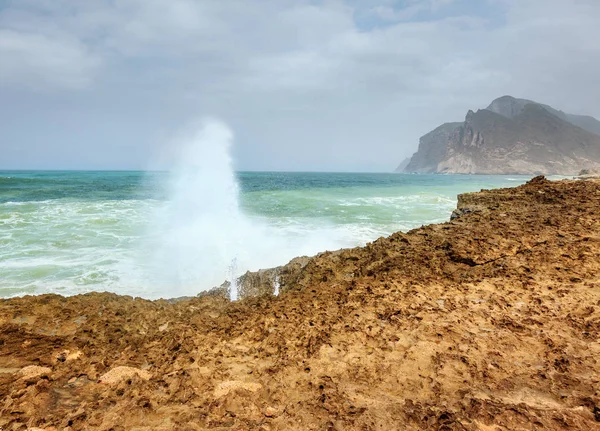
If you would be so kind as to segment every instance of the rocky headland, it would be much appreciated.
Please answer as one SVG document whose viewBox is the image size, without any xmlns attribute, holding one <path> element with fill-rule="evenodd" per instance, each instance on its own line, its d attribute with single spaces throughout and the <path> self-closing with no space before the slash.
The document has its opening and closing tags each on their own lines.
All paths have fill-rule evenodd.
<svg viewBox="0 0 600 431">
<path fill-rule="evenodd" d="M 468 112 L 464 122 L 445 123 L 422 137 L 417 151 L 407 163 L 403 162 L 395 171 L 411 173 L 497 174 L 546 174 L 575 175 L 582 169 L 600 168 L 600 122 L 593 117 L 568 114 L 546 105 L 524 99 L 504 96 L 493 101 L 487 108 Z"/>
<path fill-rule="evenodd" d="M 385 237 L 361 247 L 296 260 L 280 268 L 245 275 L 243 299 L 232 303 L 218 293 L 176 301 L 152 301 L 104 293 L 66 297 L 48 295 L 0 300 L 0 429 L 9 430 L 469 430 L 477 431 L 600 429 L 600 181 L 592 179 L 551 182 L 539 176 L 523 186 L 461 195 L 451 221 Z M 272 296 L 274 276 L 279 286 L 279 296 Z"/>
</svg>

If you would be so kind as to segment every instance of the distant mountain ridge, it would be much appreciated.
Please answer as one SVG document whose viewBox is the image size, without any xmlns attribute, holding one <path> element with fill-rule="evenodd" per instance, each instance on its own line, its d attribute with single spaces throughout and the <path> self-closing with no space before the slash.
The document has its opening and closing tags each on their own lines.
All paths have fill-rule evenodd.
<svg viewBox="0 0 600 431">
<path fill-rule="evenodd" d="M 563 111 L 557 110 L 548 105 L 542 104 L 526 99 L 518 99 L 511 96 L 503 96 L 491 102 L 491 103 L 486 109 L 504 116 L 508 118 L 513 118 L 521 112 L 527 104 L 535 104 L 541 106 L 552 114 L 581 128 L 595 134 L 600 135 L 600 121 L 591 116 L 577 115 L 564 113 Z"/>
<path fill-rule="evenodd" d="M 600 122 L 593 117 L 568 114 L 549 106 L 525 99 L 504 96 L 492 101 L 488 108 L 468 112 L 463 123 L 445 123 L 422 137 L 417 151 L 411 158 L 409 163 L 398 167 L 397 172 L 433 173 L 512 174 L 554 174 L 575 175 L 582 169 L 600 167 Z"/>
</svg>

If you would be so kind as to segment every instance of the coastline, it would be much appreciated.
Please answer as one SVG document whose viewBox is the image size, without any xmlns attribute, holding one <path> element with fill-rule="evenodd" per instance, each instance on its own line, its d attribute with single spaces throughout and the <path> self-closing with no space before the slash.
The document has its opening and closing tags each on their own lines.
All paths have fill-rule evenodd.
<svg viewBox="0 0 600 431">
<path fill-rule="evenodd" d="M 378 239 L 362 247 L 324 253 L 274 269 L 248 275 L 242 301 L 231 303 L 217 294 L 176 301 L 152 301 L 104 293 L 64 297 L 48 295 L 0 300 L 0 393 L 5 402 L 0 408 L 0 429 L 33 429 L 231 429 L 296 430 L 317 429 L 463 429 L 467 430 L 554 429 L 600 429 L 600 363 L 600 285 L 600 182 L 592 179 L 551 182 L 538 176 L 523 186 L 460 195 L 453 220 Z M 274 276 L 280 284 L 280 296 L 270 296 Z"/>
<path fill-rule="evenodd" d="M 103 290 L 150 299 L 189 296 L 221 284 L 226 279 L 254 270 L 282 265 L 297 256 L 313 256 L 322 251 L 359 246 L 380 237 L 426 224 L 446 221 L 455 207 L 457 194 L 486 188 L 509 187 L 528 181 L 529 177 L 491 177 L 378 174 L 347 174 L 249 173 L 236 176 L 239 189 L 216 194 L 191 192 L 191 182 L 181 182 L 175 190 L 168 191 L 171 181 L 166 177 L 142 173 L 105 175 L 92 172 L 66 173 L 58 175 L 37 172 L 5 180 L 0 206 L 0 297 L 8 297 L 54 293 L 67 296 Z M 183 214 L 193 213 L 214 219 L 197 222 Z M 238 210 L 235 217 L 227 212 L 233 204 Z M 213 204 L 200 211 L 204 204 L 213 199 Z M 173 238 L 180 233 L 184 238 Z"/>
</svg>

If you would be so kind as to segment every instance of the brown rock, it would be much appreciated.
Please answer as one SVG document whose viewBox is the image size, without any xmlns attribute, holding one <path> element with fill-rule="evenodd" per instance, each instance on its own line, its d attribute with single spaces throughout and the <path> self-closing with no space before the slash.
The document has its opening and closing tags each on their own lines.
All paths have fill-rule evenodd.
<svg viewBox="0 0 600 431">
<path fill-rule="evenodd" d="M 39 366 L 31 365 L 25 367 L 21 369 L 18 373 L 21 378 L 25 380 L 35 380 L 40 377 L 45 376 L 52 372 L 51 368 Z"/>
<path fill-rule="evenodd" d="M 116 384 L 124 380 L 130 379 L 137 376 L 144 380 L 148 380 L 152 377 L 151 373 L 146 370 L 125 366 L 119 366 L 112 369 L 106 373 L 102 375 L 99 379 L 101 383 L 105 383 L 111 385 Z"/>
<path fill-rule="evenodd" d="M 267 407 L 264 412 L 264 415 L 267 417 L 271 418 L 277 415 L 277 411 L 275 408 L 271 407 Z"/>
<path fill-rule="evenodd" d="M 258 383 L 253 382 L 233 381 L 225 381 L 218 384 L 214 391 L 214 397 L 219 398 L 237 390 L 246 390 L 252 392 L 256 392 L 262 389 L 262 385 Z"/>
<path fill-rule="evenodd" d="M 369 429 L 452 430 L 599 430 L 600 353 L 600 180 L 552 182 L 540 177 L 521 187 L 461 195 L 459 209 L 470 208 L 454 220 L 379 239 L 362 247 L 325 253 L 278 269 L 288 273 L 278 298 L 260 293 L 232 303 L 218 294 L 171 301 L 151 301 L 106 293 L 71 296 L 46 295 L 0 300 L 0 403 L 0 428 L 21 430 L 33 425 L 43 429 L 98 430 L 260 429 L 281 430 L 336 429 L 354 431 Z M 21 377 L 33 363 L 36 377 L 29 381 Z M 66 358 L 78 350 L 82 355 L 74 361 Z M 75 327 L 73 320 L 86 315 Z"/>
</svg>

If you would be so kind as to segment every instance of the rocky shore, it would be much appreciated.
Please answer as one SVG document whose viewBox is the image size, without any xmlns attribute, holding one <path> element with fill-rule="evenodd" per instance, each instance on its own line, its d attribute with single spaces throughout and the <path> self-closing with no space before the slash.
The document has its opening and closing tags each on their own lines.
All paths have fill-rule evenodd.
<svg viewBox="0 0 600 431">
<path fill-rule="evenodd" d="M 520 187 L 461 195 L 451 221 L 380 239 L 364 247 L 324 253 L 312 258 L 298 259 L 278 269 L 245 275 L 243 300 L 232 303 L 218 294 L 177 301 L 152 301 L 103 293 L 69 297 L 50 295 L 0 300 L 0 430 L 417 430 L 600 430 L 600 181 L 592 179 L 551 182 L 539 177 Z M 279 296 L 271 296 L 275 276 L 279 285 Z"/>
</svg>

